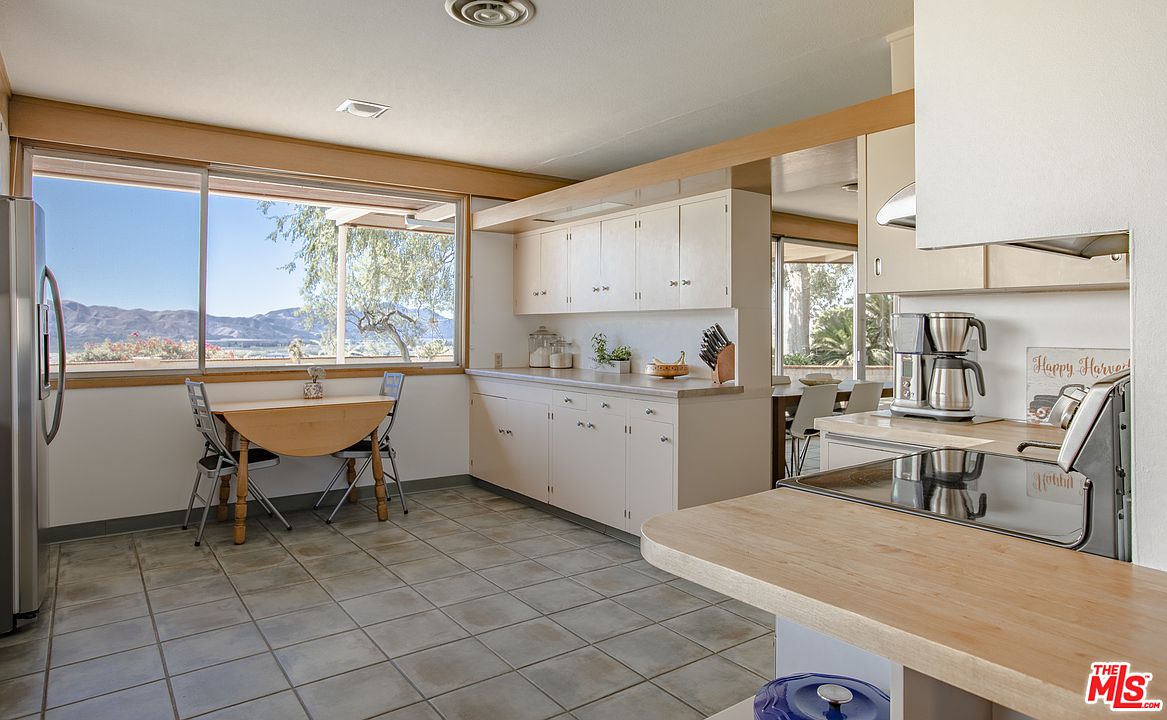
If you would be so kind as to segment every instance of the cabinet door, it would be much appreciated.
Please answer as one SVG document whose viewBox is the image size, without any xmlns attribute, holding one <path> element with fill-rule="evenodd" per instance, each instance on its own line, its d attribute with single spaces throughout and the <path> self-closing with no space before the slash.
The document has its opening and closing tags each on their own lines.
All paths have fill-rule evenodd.
<svg viewBox="0 0 1167 720">
<path fill-rule="evenodd" d="M 722 197 L 710 199 L 681 205 L 679 209 L 679 254 L 680 308 L 711 308 L 728 306 L 729 263 L 728 220 L 727 200 Z"/>
<path fill-rule="evenodd" d="M 470 441 L 471 475 L 489 482 L 506 487 L 506 478 L 503 472 L 502 445 L 505 434 L 506 399 L 476 393 L 471 395 L 470 420 Z"/>
<path fill-rule="evenodd" d="M 676 309 L 679 303 L 679 207 L 673 206 L 638 214 L 636 268 L 640 310 Z"/>
<path fill-rule="evenodd" d="M 549 413 L 547 404 L 512 399 L 508 399 L 506 411 L 507 420 L 504 447 L 505 466 L 510 476 L 509 489 L 524 495 L 544 502 L 548 500 L 549 444 Z"/>
<path fill-rule="evenodd" d="M 541 234 L 541 254 L 540 263 L 541 285 L 539 299 L 541 303 L 540 312 L 559 313 L 568 311 L 568 230 L 564 228 L 557 228 Z"/>
<path fill-rule="evenodd" d="M 907 229 L 879 226 L 875 220 L 877 212 L 890 197 L 914 180 L 914 126 L 905 126 L 865 136 L 860 144 L 860 185 L 862 193 L 861 203 L 860 244 L 864 267 L 865 293 L 880 293 L 972 289 L 982 289 L 985 284 L 985 250 L 980 247 L 974 247 L 933 251 L 918 250 L 915 246 L 916 232 Z"/>
<path fill-rule="evenodd" d="M 574 312 L 585 312 L 599 310 L 602 305 L 601 248 L 601 237 L 600 222 L 573 227 L 570 232 L 568 269 L 569 273 L 568 294 L 571 299 L 569 309 Z"/>
<path fill-rule="evenodd" d="M 537 234 L 516 236 L 514 243 L 513 276 L 514 298 L 514 313 L 519 314 L 529 314 L 539 312 L 540 307 L 541 273 L 541 237 Z"/>
<path fill-rule="evenodd" d="M 575 512 L 615 528 L 625 528 L 627 452 L 627 436 L 624 416 L 589 410 L 585 427 L 590 461 L 586 468 L 586 478 L 581 499 L 583 510 Z"/>
<path fill-rule="evenodd" d="M 1001 288 L 1079 287 L 1085 285 L 1121 285 L 1129 282 L 1129 255 L 1108 256 L 1086 259 L 1059 256 L 1046 252 L 1014 247 L 994 245 L 988 247 L 988 287 L 996 289 Z"/>
<path fill-rule="evenodd" d="M 550 465 L 551 483 L 550 504 L 581 514 L 579 510 L 586 505 L 586 499 L 580 499 L 587 491 L 584 471 L 591 459 L 588 454 L 586 423 L 587 411 L 556 407 L 551 422 L 551 461 Z"/>
<path fill-rule="evenodd" d="M 638 306 L 636 295 L 637 288 L 636 215 L 629 215 L 621 217 L 603 220 L 600 224 L 600 268 L 601 286 L 599 309 L 611 311 L 622 310 L 635 310 Z"/>
<path fill-rule="evenodd" d="M 631 431 L 628 444 L 627 503 L 628 514 L 626 530 L 639 535 L 642 524 L 652 516 L 676 510 L 674 458 L 674 445 L 675 437 L 673 424 L 631 417 L 630 422 Z"/>
</svg>

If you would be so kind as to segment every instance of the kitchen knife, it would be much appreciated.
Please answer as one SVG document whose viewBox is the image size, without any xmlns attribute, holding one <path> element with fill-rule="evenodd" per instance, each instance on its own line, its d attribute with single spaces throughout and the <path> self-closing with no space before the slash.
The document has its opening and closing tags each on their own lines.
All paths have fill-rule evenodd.
<svg viewBox="0 0 1167 720">
<path fill-rule="evenodd" d="M 715 323 L 714 328 L 717 334 L 724 345 L 728 345 L 731 342 L 727 335 L 719 323 Z"/>
<path fill-rule="evenodd" d="M 712 355 L 707 351 L 702 351 L 699 356 L 707 366 L 714 370 L 716 366 L 716 357 Z"/>
</svg>

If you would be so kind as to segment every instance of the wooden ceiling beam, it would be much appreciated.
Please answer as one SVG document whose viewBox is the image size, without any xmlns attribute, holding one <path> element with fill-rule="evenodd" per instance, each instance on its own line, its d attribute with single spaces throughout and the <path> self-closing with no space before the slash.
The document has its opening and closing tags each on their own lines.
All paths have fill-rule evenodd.
<svg viewBox="0 0 1167 720">
<path fill-rule="evenodd" d="M 385 184 L 406 188 L 513 200 L 563 187 L 573 181 L 551 177 L 285 137 L 16 95 L 10 101 L 11 136 L 23 140 L 203 164 L 222 164 Z"/>
<path fill-rule="evenodd" d="M 473 227 L 477 230 L 511 231 L 525 220 L 597 204 L 608 198 L 668 183 L 680 183 L 687 179 L 728 170 L 726 186 L 757 191 L 768 191 L 770 159 L 780 155 L 914 123 L 914 91 L 901 92 L 637 166 L 474 213 Z"/>
<path fill-rule="evenodd" d="M 858 247 L 858 224 L 823 219 L 789 213 L 772 212 L 771 235 L 825 242 Z"/>
</svg>

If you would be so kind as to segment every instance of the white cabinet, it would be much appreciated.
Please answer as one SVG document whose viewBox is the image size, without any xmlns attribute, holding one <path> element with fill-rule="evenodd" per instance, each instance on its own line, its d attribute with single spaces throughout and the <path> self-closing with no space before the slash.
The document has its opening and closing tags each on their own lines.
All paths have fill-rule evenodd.
<svg viewBox="0 0 1167 720">
<path fill-rule="evenodd" d="M 471 471 L 477 477 L 510 490 L 544 501 L 548 496 L 549 411 L 548 404 L 475 393 L 471 395 L 470 430 Z"/>
<path fill-rule="evenodd" d="M 985 250 L 979 247 L 929 251 L 915 249 L 916 232 L 901 228 L 880 226 L 875 220 L 876 213 L 889 198 L 914 180 L 914 126 L 908 125 L 861 137 L 859 141 L 861 190 L 859 236 L 863 291 L 867 293 L 887 293 L 982 289 L 985 285 Z"/>
<path fill-rule="evenodd" d="M 751 201 L 762 196 L 740 191 L 722 191 L 653 206 L 632 212 L 576 222 L 520 235 L 515 239 L 514 266 L 515 314 L 720 308 L 731 307 L 734 235 L 740 235 L 742 247 L 754 247 L 769 235 L 769 204 Z M 744 220 L 734 221 L 735 202 L 739 203 Z M 743 250 L 741 263 L 750 263 L 750 251 Z"/>
<path fill-rule="evenodd" d="M 636 248 L 636 272 L 639 301 L 638 306 L 639 310 L 662 310 L 678 308 L 680 303 L 679 256 L 679 209 L 676 205 L 639 213 L 637 217 Z"/>
<path fill-rule="evenodd" d="M 644 419 L 632 416 L 629 420 L 628 466 L 626 530 L 638 534 L 642 524 L 650 517 L 676 509 L 674 460 L 675 426 L 671 423 Z"/>
<path fill-rule="evenodd" d="M 876 461 L 892 459 L 904 455 L 919 452 L 927 449 L 926 447 L 891 442 L 857 438 L 826 433 L 822 438 L 822 470 L 829 470 L 853 466 Z"/>
<path fill-rule="evenodd" d="M 728 227 L 728 202 L 723 196 L 679 205 L 679 308 L 712 308 L 729 306 L 729 273 L 730 253 Z"/>
<path fill-rule="evenodd" d="M 514 306 L 516 314 L 539 314 L 565 312 L 568 307 L 568 228 L 556 228 L 545 232 L 527 234 L 516 237 L 514 245 Z"/>
<path fill-rule="evenodd" d="M 601 291 L 597 310 L 614 311 L 637 307 L 637 282 L 636 231 L 637 219 L 635 215 L 626 215 L 600 221 L 600 269 Z"/>
<path fill-rule="evenodd" d="M 551 422 L 553 439 L 551 503 L 568 511 L 621 529 L 625 528 L 625 475 L 626 435 L 623 417 L 601 412 L 556 408 Z"/>
</svg>

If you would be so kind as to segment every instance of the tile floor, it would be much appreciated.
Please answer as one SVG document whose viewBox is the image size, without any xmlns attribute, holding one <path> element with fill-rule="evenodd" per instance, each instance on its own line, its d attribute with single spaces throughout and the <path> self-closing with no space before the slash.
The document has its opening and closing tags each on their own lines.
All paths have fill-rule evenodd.
<svg viewBox="0 0 1167 720">
<path fill-rule="evenodd" d="M 642 561 L 637 547 L 472 486 L 414 494 L 409 516 L 394 506 L 389 523 L 378 523 L 366 504 L 348 506 L 332 527 L 311 513 L 296 513 L 290 534 L 264 516 L 249 520 L 248 543 L 234 547 L 229 523 L 211 524 L 203 548 L 192 547 L 192 531 L 156 531 L 62 544 L 52 549 L 55 591 L 40 622 L 0 641 L 0 718 L 152 720 L 156 718 L 387 720 L 538 720 L 546 718 L 673 720 L 706 717 L 751 695 L 774 674 L 773 617 L 661 571 Z"/>
</svg>

